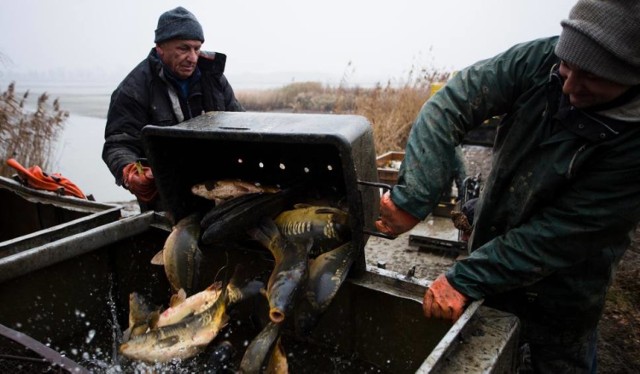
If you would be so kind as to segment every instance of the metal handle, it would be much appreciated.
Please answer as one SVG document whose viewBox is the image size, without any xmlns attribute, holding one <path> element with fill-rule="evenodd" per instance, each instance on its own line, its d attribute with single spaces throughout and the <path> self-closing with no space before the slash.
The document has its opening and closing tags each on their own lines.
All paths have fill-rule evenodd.
<svg viewBox="0 0 640 374">
<path fill-rule="evenodd" d="M 360 185 L 381 188 L 386 191 L 390 191 L 393 186 L 384 183 L 376 182 L 372 182 L 359 180 L 356 182 Z M 383 233 L 377 230 L 371 230 L 366 228 L 361 231 L 365 234 L 392 240 L 397 238 L 397 235 L 391 235 Z"/>
</svg>

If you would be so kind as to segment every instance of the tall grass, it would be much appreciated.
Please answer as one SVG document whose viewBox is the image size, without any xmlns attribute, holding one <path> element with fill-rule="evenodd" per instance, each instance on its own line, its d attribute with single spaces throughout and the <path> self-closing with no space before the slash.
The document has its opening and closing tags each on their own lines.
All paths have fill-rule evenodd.
<svg viewBox="0 0 640 374">
<path fill-rule="evenodd" d="M 15 90 L 15 83 L 11 83 L 5 91 L 0 95 L 0 175 L 7 176 L 14 174 L 15 170 L 6 165 L 6 159 L 14 158 L 26 167 L 37 165 L 46 171 L 50 169 L 54 152 L 53 145 L 60 133 L 69 114 L 60 108 L 57 98 L 50 104 L 48 95 L 44 93 L 38 97 L 35 111 L 30 111 L 25 108 L 25 102 L 29 95 L 28 91 L 21 97 L 17 96 Z"/>
<path fill-rule="evenodd" d="M 325 86 L 317 82 L 305 82 L 295 83 L 276 89 L 253 91 L 239 91 L 236 96 L 247 110 L 268 112 L 269 111 L 307 113 L 357 114 L 366 117 L 372 125 L 376 150 L 376 154 L 394 150 L 404 150 L 410 129 L 423 103 L 429 98 L 432 83 L 445 81 L 449 74 L 424 69 L 417 71 L 413 68 L 404 80 L 399 82 L 387 81 L 385 85 L 378 83 L 373 88 L 351 87 L 346 75 L 338 87 Z"/>
</svg>

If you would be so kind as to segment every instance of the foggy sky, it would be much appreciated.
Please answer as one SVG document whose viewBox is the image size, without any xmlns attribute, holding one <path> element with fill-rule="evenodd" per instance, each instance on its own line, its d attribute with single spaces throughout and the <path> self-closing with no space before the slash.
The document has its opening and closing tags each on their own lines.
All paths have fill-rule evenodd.
<svg viewBox="0 0 640 374">
<path fill-rule="evenodd" d="M 161 13 L 180 5 L 190 10 L 202 23 L 205 35 L 204 49 L 227 53 L 226 74 L 232 82 L 270 77 L 290 80 L 306 80 L 310 77 L 328 83 L 337 83 L 343 77 L 353 83 L 368 81 L 385 82 L 390 79 L 404 79 L 411 69 L 430 68 L 447 71 L 459 69 L 481 59 L 490 57 L 516 43 L 557 34 L 561 31 L 560 21 L 566 17 L 575 0 L 397 0 L 389 1 L 367 0 L 333 0 L 315 1 L 293 0 L 180 1 L 158 0 L 139 1 L 127 0 L 0 0 L 0 79 L 5 80 L 18 73 L 63 71 L 82 79 L 120 79 L 147 55 L 152 47 L 157 20 Z"/>
</svg>

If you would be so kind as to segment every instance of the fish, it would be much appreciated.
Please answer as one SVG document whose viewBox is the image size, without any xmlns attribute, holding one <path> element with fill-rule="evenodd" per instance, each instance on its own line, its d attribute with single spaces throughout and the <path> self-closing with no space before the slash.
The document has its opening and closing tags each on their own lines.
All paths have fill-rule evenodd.
<svg viewBox="0 0 640 374">
<path fill-rule="evenodd" d="M 292 190 L 287 189 L 273 194 L 263 194 L 243 204 L 239 204 L 209 224 L 209 212 L 201 222 L 201 225 L 204 230 L 202 237 L 202 243 L 209 244 L 219 243 L 241 235 L 245 234 L 248 229 L 257 225 L 263 218 L 267 217 L 272 218 L 283 210 L 286 205 Z M 225 203 L 220 206 L 224 207 Z"/>
<path fill-rule="evenodd" d="M 174 293 L 183 288 L 189 296 L 198 285 L 199 275 L 199 270 L 203 255 L 199 247 L 200 230 L 200 214 L 194 213 L 180 220 L 172 229 L 164 244 L 163 249 L 156 254 L 151 261 L 152 264 L 163 265 L 168 280 Z"/>
<path fill-rule="evenodd" d="M 268 364 L 265 374 L 286 374 L 289 372 L 288 367 L 288 363 L 286 354 L 284 350 L 281 342 L 281 338 L 279 338 L 273 351 Z"/>
<path fill-rule="evenodd" d="M 342 285 L 358 253 L 354 249 L 352 243 L 348 242 L 339 247 L 320 255 L 316 258 L 310 261 L 308 278 L 304 296 L 298 303 L 295 310 L 295 326 L 296 330 L 299 334 L 304 336 L 309 334 L 318 321 L 320 317 L 326 310 Z"/>
<path fill-rule="evenodd" d="M 281 324 L 269 322 L 255 338 L 251 342 L 247 348 L 240 363 L 239 373 L 246 374 L 273 373 L 288 373 L 288 363 L 280 339 L 280 328 Z"/>
<path fill-rule="evenodd" d="M 211 341 L 218 335 L 219 331 L 227 325 L 229 318 L 227 311 L 228 307 L 240 301 L 258 294 L 260 289 L 264 286 L 262 282 L 256 281 L 242 275 L 241 265 L 239 265 L 228 285 L 224 287 L 219 297 L 209 308 L 200 313 L 186 317 L 179 322 L 153 329 L 144 334 L 133 337 L 119 346 L 119 351 L 124 357 L 149 363 L 163 363 L 178 359 L 181 360 L 192 357 L 202 352 Z"/>
<path fill-rule="evenodd" d="M 312 241 L 305 244 L 291 241 L 282 235 L 272 219 L 263 219 L 259 226 L 249 230 L 249 235 L 254 239 L 270 250 L 275 260 L 275 263 L 267 284 L 266 295 L 269 302 L 269 319 L 276 323 L 280 323 L 284 320 L 294 301 L 306 282 L 308 274 L 308 260 L 307 253 Z"/>
<path fill-rule="evenodd" d="M 318 206 L 302 204 L 296 204 L 292 210 L 287 210 L 282 212 L 275 218 L 275 222 L 282 234 L 291 240 L 299 240 L 306 241 L 312 238 L 313 244 L 309 256 L 313 258 L 320 254 L 337 247 L 350 239 L 351 232 L 349 224 L 349 218 L 348 213 L 340 209 L 327 206 Z"/>
<path fill-rule="evenodd" d="M 265 186 L 241 180 L 224 179 L 222 180 L 209 180 L 192 186 L 191 191 L 194 195 L 210 200 L 214 201 L 216 205 L 229 200 L 246 194 L 257 193 L 274 193 L 279 191 L 280 189 L 274 186 Z"/>
<path fill-rule="evenodd" d="M 174 324 L 191 315 L 199 314 L 208 309 L 219 297 L 222 292 L 222 283 L 218 281 L 214 283 L 205 289 L 187 298 L 183 288 L 171 297 L 170 306 L 159 314 L 157 321 L 153 327 L 160 327 Z"/>
<path fill-rule="evenodd" d="M 246 204 L 247 204 L 265 194 L 259 193 L 251 193 L 236 198 L 214 206 L 207 214 L 205 214 L 200 223 L 202 229 L 207 227 L 218 220 L 223 218 L 230 212 Z"/>
<path fill-rule="evenodd" d="M 123 341 L 128 341 L 131 337 L 139 335 L 144 333 L 156 323 L 155 321 L 159 318 L 160 307 L 153 305 L 143 296 L 133 291 L 129 296 L 129 326 L 123 333 Z"/>
</svg>

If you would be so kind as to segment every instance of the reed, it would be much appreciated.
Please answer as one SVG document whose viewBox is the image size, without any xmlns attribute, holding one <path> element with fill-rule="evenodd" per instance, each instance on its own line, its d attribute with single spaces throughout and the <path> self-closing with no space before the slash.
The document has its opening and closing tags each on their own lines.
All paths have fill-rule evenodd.
<svg viewBox="0 0 640 374">
<path fill-rule="evenodd" d="M 354 114 L 365 116 L 372 124 L 376 154 L 380 154 L 394 150 L 403 150 L 406 144 L 410 129 L 421 107 L 429 97 L 432 83 L 445 81 L 449 74 L 426 69 L 418 70 L 412 68 L 405 79 L 398 81 L 390 80 L 384 85 L 380 83 L 369 89 L 357 86 L 350 86 L 346 75 L 337 87 L 326 86 L 316 82 L 303 82 L 293 83 L 276 89 L 244 91 L 238 91 L 236 97 L 248 111 L 269 112 L 318 113 Z"/>
<path fill-rule="evenodd" d="M 61 109 L 57 99 L 50 103 L 47 93 L 41 94 L 38 98 L 35 111 L 31 111 L 25 108 L 25 103 L 29 96 L 28 90 L 21 97 L 16 94 L 14 82 L 0 95 L 0 175 L 8 177 L 15 173 L 15 170 L 6 165 L 6 159 L 13 158 L 26 167 L 37 165 L 47 172 L 53 164 L 54 145 L 70 113 Z"/>
</svg>

